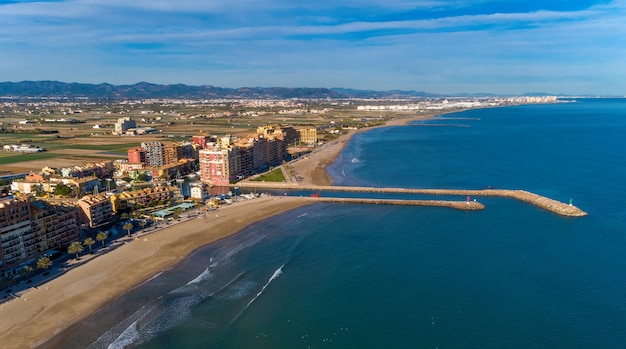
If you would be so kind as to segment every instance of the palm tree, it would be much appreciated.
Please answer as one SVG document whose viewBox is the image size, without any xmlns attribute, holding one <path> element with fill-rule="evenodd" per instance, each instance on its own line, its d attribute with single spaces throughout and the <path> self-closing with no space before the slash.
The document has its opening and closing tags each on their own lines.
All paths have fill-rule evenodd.
<svg viewBox="0 0 626 349">
<path fill-rule="evenodd" d="M 84 240 L 83 245 L 88 246 L 89 248 L 89 252 L 92 253 L 92 245 L 95 244 L 95 240 L 93 238 L 89 237 Z"/>
<path fill-rule="evenodd" d="M 34 270 L 33 270 L 32 266 L 28 265 L 25 266 L 25 267 L 20 270 L 20 275 L 28 277 Z"/>
<path fill-rule="evenodd" d="M 79 259 L 79 255 L 84 249 L 82 244 L 78 241 L 73 241 L 68 248 L 68 253 L 77 255 L 76 256 L 76 259 Z"/>
<path fill-rule="evenodd" d="M 102 243 L 102 247 L 106 246 L 105 245 L 105 241 L 107 237 L 107 234 L 108 233 L 100 231 L 96 236 L 96 240 L 101 241 Z"/>
<path fill-rule="evenodd" d="M 129 238 L 131 235 L 131 231 L 134 226 L 131 222 L 127 222 L 129 223 L 125 223 L 122 228 L 127 231 Z"/>
<path fill-rule="evenodd" d="M 48 256 L 43 256 L 39 258 L 37 262 L 37 268 L 47 270 L 52 264 L 52 262 Z"/>
<path fill-rule="evenodd" d="M 16 283 L 15 279 L 11 276 L 6 276 L 1 279 L 0 280 L 0 288 L 5 289 L 3 288 L 8 288 L 16 284 Z"/>
<path fill-rule="evenodd" d="M 123 213 L 120 215 L 120 219 L 123 220 L 125 220 L 129 218 L 129 214 L 127 213 Z"/>
<path fill-rule="evenodd" d="M 176 208 L 173 213 L 173 215 L 172 213 L 173 219 L 178 220 L 180 218 L 182 211 L 182 209 L 180 208 Z"/>
<path fill-rule="evenodd" d="M 146 220 L 141 220 L 140 224 L 143 230 L 144 228 L 145 230 L 145 226 L 148 224 Z"/>
</svg>

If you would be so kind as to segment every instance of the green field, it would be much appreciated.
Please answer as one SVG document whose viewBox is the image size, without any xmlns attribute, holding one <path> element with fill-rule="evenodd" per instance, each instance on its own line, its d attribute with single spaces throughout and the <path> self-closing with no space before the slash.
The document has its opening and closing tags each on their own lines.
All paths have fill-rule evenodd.
<svg viewBox="0 0 626 349">
<path fill-rule="evenodd" d="M 127 153 L 128 149 L 139 146 L 139 143 L 128 143 L 124 144 L 118 144 L 96 145 L 72 144 L 68 144 L 56 149 L 74 149 L 85 150 L 104 151 L 125 154 Z"/>
<path fill-rule="evenodd" d="M 49 159 L 63 156 L 63 154 L 58 154 L 42 152 L 38 153 L 14 155 L 10 152 L 8 156 L 3 156 L 6 154 L 0 154 L 0 165 L 4 164 L 4 165 L 17 163 L 27 161 L 32 161 L 36 160 Z"/>
<path fill-rule="evenodd" d="M 275 182 L 285 182 L 285 178 L 281 169 L 277 168 L 273 170 L 254 179 L 252 180 L 254 181 Z"/>
</svg>

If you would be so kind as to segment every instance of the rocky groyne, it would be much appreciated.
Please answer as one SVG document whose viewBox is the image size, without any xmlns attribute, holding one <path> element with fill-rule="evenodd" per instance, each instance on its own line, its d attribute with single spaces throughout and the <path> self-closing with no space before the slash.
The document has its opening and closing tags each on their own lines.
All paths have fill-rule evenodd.
<svg viewBox="0 0 626 349">
<path fill-rule="evenodd" d="M 320 197 L 313 197 L 309 200 L 336 203 L 367 204 L 397 205 L 412 206 L 424 206 L 445 207 L 463 210 L 480 210 L 486 208 L 483 204 L 473 201 L 469 202 L 465 201 L 430 200 L 409 200 L 387 199 L 352 198 L 342 198 Z"/>
<path fill-rule="evenodd" d="M 288 189 L 320 191 L 352 192 L 393 193 L 422 194 L 427 195 L 477 196 L 494 197 L 504 197 L 516 199 L 536 206 L 546 210 L 563 216 L 576 217 L 587 216 L 586 212 L 575 206 L 552 199 L 530 192 L 522 190 L 494 189 L 470 190 L 446 189 L 426 189 L 404 188 L 388 188 L 366 187 L 338 186 L 306 186 L 288 183 L 262 182 L 247 182 L 238 184 L 236 186 L 254 188 Z M 458 202 L 467 204 L 463 200 Z"/>
</svg>

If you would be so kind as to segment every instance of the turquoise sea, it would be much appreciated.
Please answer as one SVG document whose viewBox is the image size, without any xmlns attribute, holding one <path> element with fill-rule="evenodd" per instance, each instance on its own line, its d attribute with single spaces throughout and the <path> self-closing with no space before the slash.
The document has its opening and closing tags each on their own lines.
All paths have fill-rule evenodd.
<svg viewBox="0 0 626 349">
<path fill-rule="evenodd" d="M 466 212 L 444 208 L 319 204 L 301 208 L 254 225 L 237 235 L 200 250 L 174 270 L 165 272 L 93 315 L 69 337 L 63 348 L 527 348 L 610 348 L 626 346 L 626 141 L 626 99 L 585 99 L 558 104 L 517 106 L 465 111 L 405 126 L 374 129 L 354 136 L 330 170 L 337 184 L 435 188 L 500 188 L 523 189 L 576 205 L 590 214 L 584 218 L 565 218 L 510 198 L 477 198 L 487 206 L 484 211 Z"/>
</svg>

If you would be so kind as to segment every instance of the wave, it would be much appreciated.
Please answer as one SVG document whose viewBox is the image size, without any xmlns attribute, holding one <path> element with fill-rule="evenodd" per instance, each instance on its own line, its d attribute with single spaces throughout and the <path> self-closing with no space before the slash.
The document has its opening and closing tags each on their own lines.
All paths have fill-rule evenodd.
<svg viewBox="0 0 626 349">
<path fill-rule="evenodd" d="M 188 283 L 170 292 L 165 296 L 160 297 L 152 303 L 143 307 L 102 335 L 87 348 L 96 349 L 102 348 L 113 349 L 120 349 L 136 346 L 149 341 L 186 320 L 189 316 L 193 308 L 206 299 L 224 291 L 245 275 L 245 271 L 241 272 L 232 279 L 215 291 L 202 291 L 206 288 L 198 287 L 189 288 L 189 285 L 201 285 L 202 281 L 208 280 L 210 276 L 208 267 L 203 273 Z"/>
<path fill-rule="evenodd" d="M 436 117 L 436 119 L 441 120 L 477 120 L 477 121 L 481 120 L 481 118 L 471 117 L 448 117 L 438 116 L 440 117 Z"/>
<path fill-rule="evenodd" d="M 238 320 L 251 305 L 261 296 L 266 289 L 271 283 L 274 280 L 280 275 L 282 274 L 282 268 L 283 268 L 285 264 L 283 264 L 274 272 L 270 278 L 257 294 L 249 301 L 246 305 L 233 319 L 229 325 L 229 326 Z"/>
<path fill-rule="evenodd" d="M 462 124 L 411 124 L 407 126 L 424 127 L 451 127 L 470 128 L 471 126 L 472 125 Z"/>
<path fill-rule="evenodd" d="M 355 157 L 356 158 L 352 158 L 351 162 L 354 163 L 359 163 L 360 161 L 359 159 Z"/>
<path fill-rule="evenodd" d="M 224 246 L 217 250 L 210 260 L 211 264 L 210 266 L 213 267 L 218 265 L 223 262 L 227 262 L 229 260 L 235 255 L 245 249 L 254 246 L 265 238 L 265 235 L 255 234 L 248 239 L 243 241 L 235 246 L 229 245 Z"/>
<path fill-rule="evenodd" d="M 137 329 L 137 322 L 135 321 L 112 343 L 108 347 L 108 349 L 121 349 L 135 342 L 139 337 L 139 333 Z"/>
<path fill-rule="evenodd" d="M 308 212 L 306 212 L 304 213 L 299 215 L 295 218 L 300 218 L 305 216 L 308 215 Z"/>
<path fill-rule="evenodd" d="M 202 273 L 192 280 L 187 283 L 187 285 L 197 284 L 203 281 L 205 281 L 211 278 L 212 276 L 211 272 L 210 271 L 208 266 Z"/>
</svg>

